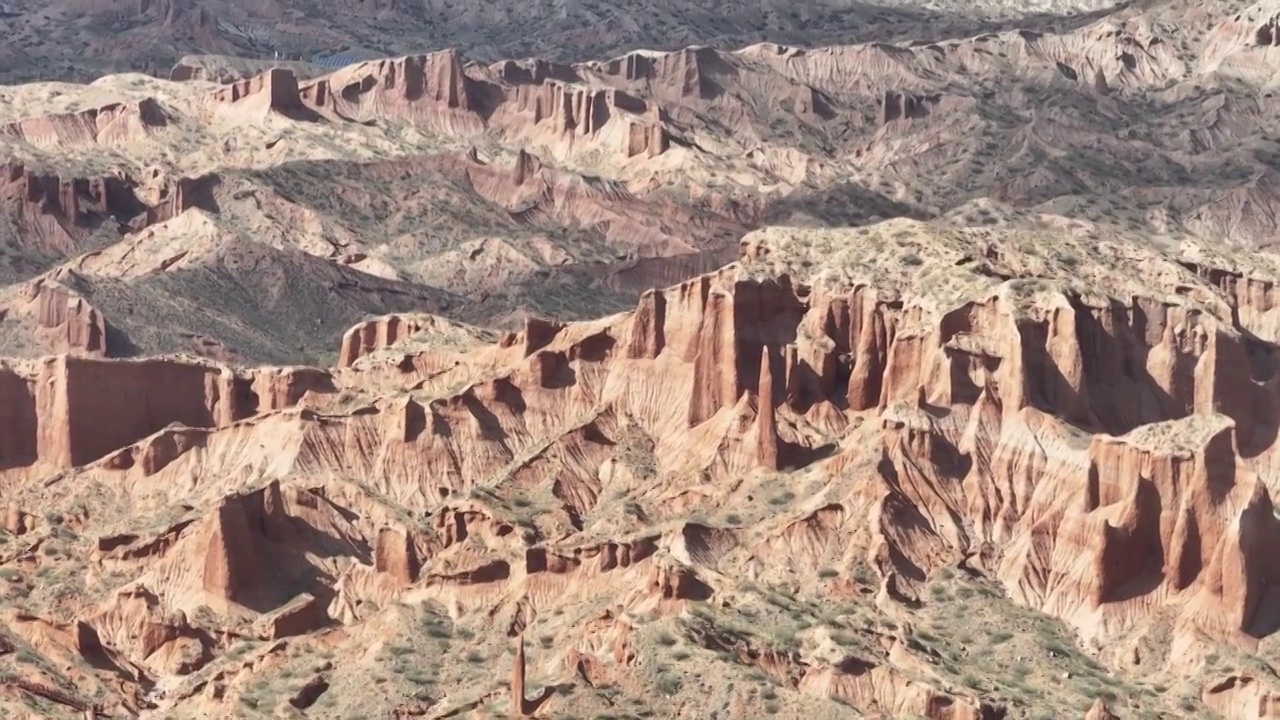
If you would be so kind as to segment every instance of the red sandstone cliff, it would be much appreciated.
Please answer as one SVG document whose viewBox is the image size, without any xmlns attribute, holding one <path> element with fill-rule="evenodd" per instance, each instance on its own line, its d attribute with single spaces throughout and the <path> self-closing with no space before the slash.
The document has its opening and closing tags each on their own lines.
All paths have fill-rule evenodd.
<svg viewBox="0 0 1280 720">
<path fill-rule="evenodd" d="M 52 468 L 86 465 L 175 423 L 195 428 L 220 428 L 254 414 L 294 406 L 311 390 L 326 387 L 328 374 L 311 368 L 266 368 L 243 377 L 224 367 L 172 360 L 106 361 L 65 355 L 43 360 L 34 376 L 25 376 L 12 370 L 0 370 L 0 403 L 11 422 L 0 424 L 0 447 L 4 465 L 37 463 Z M 106 416 L 113 418 L 111 423 L 100 422 Z"/>
<path fill-rule="evenodd" d="M 254 636 L 279 639 L 337 623 L 357 629 L 411 591 L 522 632 L 537 609 L 606 595 L 612 607 L 675 617 L 740 585 L 737 577 L 790 578 L 827 563 L 864 564 L 875 577 L 857 581 L 884 611 L 910 618 L 912 608 L 935 600 L 919 590 L 944 568 L 960 567 L 1001 585 L 1009 598 L 1057 616 L 1100 647 L 1150 623 L 1165 623 L 1178 649 L 1164 664 L 1207 662 L 1203 637 L 1249 649 L 1269 633 L 1280 569 L 1267 551 L 1280 537 L 1264 475 L 1272 462 L 1280 386 L 1232 318 L 1170 297 L 1093 298 L 1051 287 L 1034 296 L 983 273 L 959 299 L 916 298 L 892 286 L 892 279 L 804 283 L 760 268 L 771 247 L 747 243 L 745 263 L 642 296 L 632 312 L 584 324 L 533 320 L 494 343 L 429 343 L 452 327 L 423 316 L 382 317 L 355 326 L 343 337 L 341 371 L 270 369 L 238 373 L 216 365 L 53 357 L 34 373 L 0 372 L 0 447 L 9 466 L 97 464 L 81 472 L 127 494 L 129 507 L 154 507 L 196 477 L 204 507 L 155 537 L 110 537 L 98 542 L 103 558 L 148 558 L 144 576 L 178 599 L 255 612 Z M 762 646 L 758 640 L 695 624 L 687 639 L 747 663 L 808 697 L 837 698 L 858 710 L 935 717 L 999 717 L 992 703 L 904 675 L 899 666 L 930 666 L 901 638 L 883 636 L 845 657 Z M 775 502 L 765 521 L 687 519 L 740 493 L 776 492 L 798 475 L 821 481 L 821 494 Z M 1233 716 L 1271 701 L 1271 690 L 1239 676 L 1205 688 L 1201 702 Z M 606 642 L 580 637 L 571 671 L 597 674 Z M 19 503 L 7 508 L 5 524 L 29 535 L 39 518 Z M 518 158 L 516 185 L 537 185 L 543 169 Z M 625 642 L 609 636 L 608 655 L 628 659 Z M 590 523 L 615 535 L 606 540 L 578 535 Z M 841 569 L 821 593 L 854 584 Z M 1204 283 L 1243 304 L 1255 296 Z M 626 631 L 613 615 L 607 632 Z"/>
<path fill-rule="evenodd" d="M 344 122 L 384 118 L 466 138 L 491 128 L 511 138 L 533 140 L 540 145 L 559 148 L 581 141 L 598 142 L 627 158 L 660 155 L 670 149 L 671 141 L 658 106 L 622 89 L 588 87 L 574 81 L 574 70 L 545 63 L 501 63 L 469 74 L 460 54 L 454 49 L 430 54 L 361 63 L 300 84 L 291 69 L 275 68 L 253 78 L 234 80 L 213 92 L 209 99 L 215 110 L 259 115 L 273 111 L 296 119 Z"/>
</svg>

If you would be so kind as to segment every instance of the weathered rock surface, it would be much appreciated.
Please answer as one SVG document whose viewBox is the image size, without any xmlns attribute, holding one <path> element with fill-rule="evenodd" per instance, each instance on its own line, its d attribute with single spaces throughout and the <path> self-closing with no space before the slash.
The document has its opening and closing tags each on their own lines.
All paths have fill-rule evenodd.
<svg viewBox="0 0 1280 720">
<path fill-rule="evenodd" d="M 0 426 L 0 446 L 4 463 L 32 463 L 46 467 L 69 467 L 91 463 L 172 425 L 208 429 L 222 427 L 255 414 L 294 406 L 311 390 L 329 387 L 329 373 L 309 368 L 263 368 L 241 376 L 226 367 L 180 360 L 158 359 L 127 362 L 116 362 L 66 355 L 43 360 L 34 372 L 24 373 L 12 369 L 0 370 L 0 402 L 9 421 Z M 110 416 L 113 421 L 104 424 L 100 419 Z"/>
<path fill-rule="evenodd" d="M 777 45 L 632 52 L 604 62 L 469 62 L 455 50 L 348 64 L 324 75 L 296 65 L 184 63 L 168 82 L 137 76 L 75 86 L 8 88 L 0 139 L 13 158 L 0 188 L 4 346 L 44 358 L 0 364 L 0 715 L 27 713 L 31 704 L 112 716 L 562 717 L 619 714 L 629 703 L 665 717 L 845 717 L 1005 718 L 1017 715 L 1267 717 L 1275 715 L 1280 525 L 1273 508 L 1280 420 L 1278 265 L 1269 251 L 1280 193 L 1261 137 L 1274 136 L 1274 7 L 1177 15 L 1166 2 L 1061 23 L 1057 30 L 1002 30 L 957 40 L 802 49 Z M 280 32 L 245 23 L 256 12 L 294 33 L 306 24 L 276 3 L 210 10 L 167 1 L 125 8 L 90 1 L 78 16 L 151 24 L 212 50 Z M 107 359 L 147 351 L 159 320 L 171 321 L 184 348 L 226 359 Z M 338 354 L 335 368 L 231 366 L 258 351 L 313 358 L 315 340 Z M 398 2 L 338 3 L 380 16 L 387 32 L 412 13 Z M 580 33 L 612 34 L 627 9 Z M 492 676 L 513 655 L 509 688 Z M 549 316 L 528 312 L 532 288 Z"/>
<path fill-rule="evenodd" d="M 948 689 L 930 651 L 910 634 L 877 636 L 857 647 L 781 643 L 714 619 L 734 604 L 752 602 L 748 585 L 793 577 L 814 598 L 854 597 L 905 624 L 941 600 L 928 586 L 956 566 L 1007 596 L 984 603 L 1016 603 L 1059 618 L 1104 662 L 1138 662 L 1174 678 L 1224 648 L 1262 648 L 1274 632 L 1279 528 L 1264 475 L 1273 464 L 1278 395 L 1269 343 L 1237 323 L 1264 321 L 1269 299 L 1202 270 L 1103 243 L 1090 263 L 1050 272 L 1032 290 L 1008 271 L 1073 249 L 1070 240 L 1032 242 L 1044 219 L 1020 228 L 971 230 L 986 242 L 985 266 L 954 261 L 972 246 L 929 237 L 933 225 L 897 223 L 898 232 L 770 230 L 746 238 L 741 263 L 640 298 L 634 311 L 582 324 L 527 319 L 522 330 L 493 340 L 428 315 L 375 318 L 347 332 L 338 371 L 273 367 L 247 371 L 185 360 L 115 361 L 63 355 L 0 373 L 6 475 L 17 486 L 4 527 L 22 538 L 45 537 L 48 521 L 30 515 L 39 468 L 64 474 L 51 487 L 72 508 L 94 487 L 114 488 L 60 522 L 86 527 L 119 513 L 184 503 L 183 518 L 162 528 L 99 536 L 92 562 L 130 572 L 153 595 L 121 596 L 89 613 L 76 645 L 165 672 L 190 672 L 220 655 L 207 612 L 247 617 L 249 636 L 285 643 L 378 632 L 406 608 L 429 600 L 518 636 L 564 604 L 602 602 L 603 620 L 558 626 L 575 649 L 558 667 L 593 681 L 625 681 L 637 650 L 616 610 L 681 620 L 686 641 L 759 670 L 798 703 L 839 701 L 869 715 L 991 718 L 1006 716 L 1008 707 L 981 694 Z M 1196 690 L 1203 708 L 1240 719 L 1272 701 L 1265 682 L 1237 674 Z M 535 668 L 519 644 L 509 712 L 522 716 L 560 711 L 557 684 L 532 697 L 523 678 Z M 1147 289 L 1124 297 L 1084 295 L 1074 286 L 1113 275 Z M 718 514 L 769 492 L 770 515 Z M 800 498 L 779 493 L 802 476 L 820 479 L 822 489 Z M 819 574 L 823 565 L 868 568 L 860 580 Z M 913 292 L 919 277 L 956 290 L 949 296 Z M 1131 639 L 1159 628 L 1169 639 L 1159 648 Z M 897 263 L 902 244 L 920 248 L 918 262 Z M 1118 716 L 1099 701 L 1087 718 Z M 145 626 L 152 635 L 141 646 L 129 633 Z M 200 701 L 221 705 L 227 687 Z M 340 691 L 328 674 L 325 695 Z"/>
</svg>

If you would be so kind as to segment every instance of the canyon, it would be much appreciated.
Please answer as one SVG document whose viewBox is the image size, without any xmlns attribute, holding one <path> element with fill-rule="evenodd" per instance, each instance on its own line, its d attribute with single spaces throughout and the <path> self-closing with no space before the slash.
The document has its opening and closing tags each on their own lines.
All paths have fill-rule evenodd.
<svg viewBox="0 0 1280 720">
<path fill-rule="evenodd" d="M 0 716 L 16 718 L 873 718 L 1280 718 L 1280 524 L 1272 497 L 1280 471 L 1280 262 L 1275 255 L 1274 3 L 1202 9 L 1174 0 L 1044 19 L 983 17 L 1023 26 L 899 42 L 889 19 L 881 42 L 628 50 L 608 59 L 476 59 L 456 48 L 323 68 L 203 54 L 156 73 L 0 86 Z M 77 10 L 218 45 L 231 12 L 288 15 L 288 8 L 97 3 Z M 370 12 L 386 21 L 410 10 L 386 2 Z"/>
</svg>

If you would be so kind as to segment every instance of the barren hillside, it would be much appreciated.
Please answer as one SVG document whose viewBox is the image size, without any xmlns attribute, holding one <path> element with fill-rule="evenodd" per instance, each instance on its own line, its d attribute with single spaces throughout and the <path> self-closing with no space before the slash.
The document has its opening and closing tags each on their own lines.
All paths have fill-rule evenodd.
<svg viewBox="0 0 1280 720">
<path fill-rule="evenodd" d="M 130 71 L 162 73 L 186 54 L 215 54 L 237 57 L 229 65 L 246 69 L 263 60 L 294 58 L 312 66 L 335 67 L 351 62 L 458 46 L 482 62 L 534 56 L 570 62 L 610 56 L 638 48 L 670 51 L 702 42 L 728 50 L 762 41 L 807 45 L 914 39 L 932 40 L 1014 29 L 1046 30 L 1078 27 L 1122 4 L 1104 0 L 885 0 L 873 3 L 842 0 L 696 2 L 688 0 L 652 0 L 616 5 L 596 0 L 550 0 L 465 3 L 448 0 L 388 0 L 324 3 L 296 0 L 123 2 L 119 0 L 55 0 L 51 3 L 8 0 L 0 5 L 0 26 L 8 40 L 0 53 L 0 80 L 92 79 L 106 73 Z M 198 61 L 191 66 L 199 75 L 219 67 Z"/>
<path fill-rule="evenodd" d="M 495 5 L 414 9 L 398 4 L 69 4 L 0 13 L 20 34 L 5 52 L 96 38 L 69 71 L 0 90 L 0 718 L 762 718 L 1113 718 L 1280 718 L 1280 527 L 1270 494 L 1279 490 L 1280 350 L 1276 77 L 1280 3 L 1041 7 L 732 5 L 719 12 L 671 3 L 616 9 L 574 2 L 532 7 L 526 20 Z M 263 60 L 279 33 L 422 33 L 427 15 L 454 28 L 457 49 L 349 64 Z M 194 49 L 163 79 L 135 72 L 65 83 L 96 63 L 165 62 Z M 143 58 L 126 41 L 161 37 Z M 632 49 L 657 37 L 668 50 Z"/>
<path fill-rule="evenodd" d="M 0 339 L 9 353 L 32 355 L 71 348 L 111 356 L 184 351 L 237 362 L 329 361 L 342 329 L 368 315 L 424 309 L 474 324 L 515 327 L 525 314 L 580 320 L 627 309 L 640 291 L 677 283 L 730 261 L 743 233 L 765 226 L 857 226 L 891 217 L 931 219 L 986 197 L 1015 207 L 1069 215 L 1173 246 L 1185 240 L 1252 250 L 1271 245 L 1277 209 L 1275 118 L 1265 5 L 1238 15 L 1175 12 L 1176 4 L 1124 10 L 1058 34 L 1023 30 L 928 43 L 847 45 L 808 50 L 763 43 L 731 52 L 697 46 L 668 53 L 637 51 L 609 60 L 566 65 L 546 59 L 477 64 L 454 50 L 358 64 L 321 76 L 292 65 L 232 80 L 262 65 L 189 61 L 183 81 L 117 74 L 87 84 L 43 83 L 1 88 L 0 144 L 9 159 L 0 194 L 9 199 L 0 220 L 0 278 L 12 286 L 0 294 Z M 298 285 L 284 292 L 276 276 Z"/>
</svg>

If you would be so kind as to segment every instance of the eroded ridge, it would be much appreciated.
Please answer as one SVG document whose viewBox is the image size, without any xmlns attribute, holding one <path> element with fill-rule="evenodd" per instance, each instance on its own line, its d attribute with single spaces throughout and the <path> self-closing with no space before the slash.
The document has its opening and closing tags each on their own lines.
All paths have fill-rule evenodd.
<svg viewBox="0 0 1280 720">
<path fill-rule="evenodd" d="M 1087 701 L 1076 675 L 1103 672 L 1121 692 L 1149 672 L 1187 685 L 1183 701 L 1232 718 L 1270 699 L 1266 681 L 1227 666 L 1221 657 L 1267 657 L 1277 618 L 1271 546 L 1280 538 L 1269 489 L 1277 419 L 1268 298 L 1199 265 L 1103 245 L 1095 257 L 1054 266 L 1072 244 L 1038 242 L 1054 222 L 1001 232 L 899 221 L 863 231 L 768 230 L 745 238 L 740 263 L 642 297 L 631 312 L 579 324 L 535 320 L 502 337 L 426 315 L 383 317 L 347 332 L 340 367 L 235 369 L 204 360 L 117 361 L 65 355 L 0 371 L 10 576 L 11 644 L 63 662 L 58 668 L 26 664 L 19 687 L 102 688 L 110 708 L 263 712 L 264 683 L 292 687 L 287 702 L 339 712 L 360 672 L 397 665 L 408 650 L 353 654 L 304 671 L 306 657 L 370 642 L 484 657 L 520 638 L 510 695 L 468 678 L 467 663 L 431 665 L 395 687 L 434 688 L 418 699 L 387 697 L 387 710 L 405 717 L 487 707 L 540 717 L 597 701 L 606 686 L 628 694 L 658 684 L 679 704 L 681 682 L 651 663 L 698 661 L 726 680 L 744 666 L 764 679 L 780 708 L 831 713 L 839 702 L 867 714 L 989 718 L 1044 706 L 1099 719 L 1143 701 Z M 985 598 L 969 622 L 1029 623 L 1025 643 L 1065 622 L 1050 658 L 1075 668 L 1036 701 L 963 676 L 939 616 L 963 593 Z M 1100 273 L 1137 278 L 1144 290 L 1123 296 L 1084 295 L 1074 287 Z M 1058 672 L 993 650 L 992 660 L 1035 673 Z M 727 708 L 746 701 L 717 683 Z"/>
</svg>

